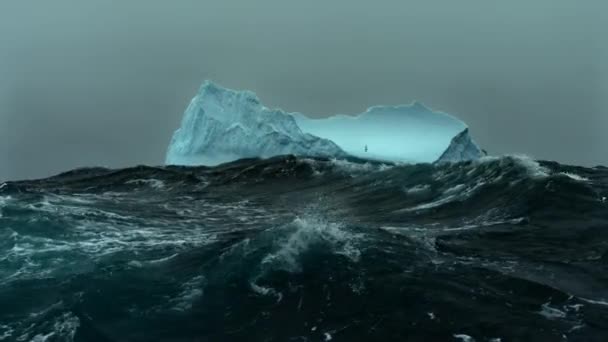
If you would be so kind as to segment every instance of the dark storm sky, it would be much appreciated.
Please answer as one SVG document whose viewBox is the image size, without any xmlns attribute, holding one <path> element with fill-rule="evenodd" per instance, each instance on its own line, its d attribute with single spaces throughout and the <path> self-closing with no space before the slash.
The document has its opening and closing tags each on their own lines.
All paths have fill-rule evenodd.
<svg viewBox="0 0 608 342">
<path fill-rule="evenodd" d="M 139 164 L 161 164 L 172 132 L 178 127 L 184 109 L 202 81 L 208 78 L 228 87 L 255 90 L 266 105 L 319 116 L 335 113 L 357 113 L 372 105 L 408 103 L 417 99 L 436 109 L 453 113 L 468 123 L 477 141 L 492 153 L 525 153 L 538 158 L 585 165 L 608 164 L 608 109 L 608 46 L 606 17 L 608 1 L 527 0 L 523 1 L 316 1 L 89 0 L 1 0 L 0 11 L 0 180 L 45 176 L 79 166 L 96 165 L 118 167 Z"/>
</svg>

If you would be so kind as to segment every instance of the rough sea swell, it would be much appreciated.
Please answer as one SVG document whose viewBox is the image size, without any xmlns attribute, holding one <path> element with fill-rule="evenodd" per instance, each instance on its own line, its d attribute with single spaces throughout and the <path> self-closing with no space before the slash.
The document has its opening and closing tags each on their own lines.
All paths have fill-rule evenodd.
<svg viewBox="0 0 608 342">
<path fill-rule="evenodd" d="M 213 168 L 139 167 L 121 170 L 80 169 L 42 180 L 0 184 L 0 341 L 389 341 L 607 341 L 608 330 L 608 169 L 571 167 L 516 157 L 491 158 L 459 164 L 400 166 L 286 156 L 263 160 L 243 160 Z"/>
</svg>

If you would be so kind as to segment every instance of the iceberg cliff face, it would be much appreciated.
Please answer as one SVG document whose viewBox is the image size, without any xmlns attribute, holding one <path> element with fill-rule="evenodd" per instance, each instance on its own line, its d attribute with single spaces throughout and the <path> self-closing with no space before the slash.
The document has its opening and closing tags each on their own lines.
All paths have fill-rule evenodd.
<svg viewBox="0 0 608 342">
<path fill-rule="evenodd" d="M 483 153 L 470 137 L 466 124 L 450 115 L 432 110 L 417 102 L 410 105 L 370 107 L 366 112 L 355 116 L 337 115 L 322 119 L 311 119 L 299 113 L 286 113 L 277 109 L 270 109 L 262 105 L 254 93 L 247 91 L 236 91 L 224 88 L 207 81 L 203 85 L 186 110 L 180 127 L 174 134 L 166 155 L 166 163 L 176 165 L 215 165 L 243 158 L 259 157 L 264 158 L 286 154 L 319 157 L 345 157 L 349 155 L 362 158 L 386 161 L 414 163 L 454 162 L 479 158 Z"/>
<path fill-rule="evenodd" d="M 486 154 L 483 151 L 474 141 L 471 137 L 467 128 L 453 138 L 449 146 L 448 147 L 436 162 L 436 163 L 455 162 L 473 160 L 477 160 Z"/>
<path fill-rule="evenodd" d="M 176 165 L 215 165 L 243 158 L 256 157 L 264 158 L 284 154 L 333 157 L 344 156 L 347 154 L 330 140 L 324 139 L 302 132 L 292 116 L 281 111 L 269 109 L 261 105 L 256 95 L 248 91 L 235 91 L 223 88 L 210 82 L 205 82 L 186 110 L 181 126 L 174 134 L 167 153 L 166 163 Z"/>
</svg>

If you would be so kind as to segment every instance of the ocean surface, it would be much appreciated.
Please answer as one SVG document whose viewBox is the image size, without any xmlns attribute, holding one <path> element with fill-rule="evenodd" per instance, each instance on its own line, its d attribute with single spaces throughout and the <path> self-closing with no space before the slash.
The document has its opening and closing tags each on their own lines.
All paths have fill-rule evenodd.
<svg viewBox="0 0 608 342">
<path fill-rule="evenodd" d="M 576 167 L 518 157 L 485 158 L 480 161 L 445 165 L 396 165 L 356 160 L 309 159 L 285 156 L 264 160 L 243 160 L 215 167 L 139 167 L 117 170 L 98 168 L 78 169 L 46 179 L 0 184 L 0 341 L 494 341 L 608 341 L 608 169 Z"/>
</svg>

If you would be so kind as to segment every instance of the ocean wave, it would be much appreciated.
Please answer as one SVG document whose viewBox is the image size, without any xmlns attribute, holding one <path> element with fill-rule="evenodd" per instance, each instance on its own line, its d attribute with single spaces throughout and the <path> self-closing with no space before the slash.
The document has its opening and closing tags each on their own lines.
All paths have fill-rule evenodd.
<svg viewBox="0 0 608 342">
<path fill-rule="evenodd" d="M 291 272 L 296 272 L 300 271 L 299 258 L 301 254 L 305 252 L 312 246 L 316 244 L 327 245 L 335 254 L 342 255 L 346 257 L 353 262 L 357 262 L 360 256 L 360 252 L 355 245 L 358 236 L 346 231 L 343 224 L 332 222 L 328 222 L 326 219 L 315 216 L 297 217 L 288 227 L 291 232 L 279 242 L 277 250 L 264 257 L 262 264 L 265 268 L 282 269 Z"/>
<path fill-rule="evenodd" d="M 607 236 L 608 169 L 569 166 L 518 156 L 488 157 L 475 161 L 450 164 L 385 165 L 371 161 L 283 156 L 262 160 L 243 160 L 215 167 L 138 167 L 120 170 L 80 169 L 47 179 L 5 183 L 0 192 L 0 340 L 118 340 L 143 341 L 159 339 L 190 340 L 306 340 L 313 341 L 392 340 L 397 336 L 410 336 L 412 340 L 508 340 L 605 340 L 607 325 L 600 319 L 608 313 L 605 271 Z"/>
</svg>

